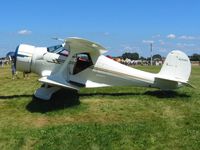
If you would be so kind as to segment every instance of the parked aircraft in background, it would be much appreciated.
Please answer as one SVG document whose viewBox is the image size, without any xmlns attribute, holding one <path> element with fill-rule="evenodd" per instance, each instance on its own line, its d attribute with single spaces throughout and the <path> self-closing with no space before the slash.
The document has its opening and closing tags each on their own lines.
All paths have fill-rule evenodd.
<svg viewBox="0 0 200 150">
<path fill-rule="evenodd" d="M 138 70 L 124 65 L 110 59 L 103 55 L 106 51 L 106 49 L 100 45 L 94 42 L 89 41 L 85 39 L 77 38 L 69 38 L 65 40 L 64 39 L 63 44 L 50 47 L 37 47 L 29 45 L 24 44 L 20 44 L 16 49 L 15 56 L 15 66 L 18 71 L 29 72 L 33 72 L 38 74 L 42 77 L 38 80 L 45 84 L 41 88 L 37 89 L 34 95 L 38 98 L 48 100 L 51 98 L 52 94 L 62 88 L 66 88 L 70 89 L 77 90 L 82 87 L 90 88 L 112 86 L 138 86 L 158 88 L 164 90 L 173 90 L 188 84 L 188 80 L 191 72 L 191 64 L 189 59 L 187 55 L 180 51 L 176 50 L 169 53 L 162 67 L 160 72 L 156 74 Z"/>
</svg>

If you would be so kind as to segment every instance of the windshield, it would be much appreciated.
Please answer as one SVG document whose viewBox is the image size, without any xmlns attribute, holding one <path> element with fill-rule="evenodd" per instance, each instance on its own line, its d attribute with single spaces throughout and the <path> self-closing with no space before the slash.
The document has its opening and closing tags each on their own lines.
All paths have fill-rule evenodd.
<svg viewBox="0 0 200 150">
<path fill-rule="evenodd" d="M 52 46 L 47 48 L 47 51 L 52 53 L 56 53 L 62 50 L 63 48 L 63 46 L 61 45 L 55 45 L 57 46 Z"/>
<path fill-rule="evenodd" d="M 52 46 L 47 48 L 47 51 L 52 53 L 56 53 L 60 55 L 67 56 L 69 55 L 69 51 L 67 49 L 62 46 L 64 45 L 55 45 L 57 46 Z"/>
</svg>

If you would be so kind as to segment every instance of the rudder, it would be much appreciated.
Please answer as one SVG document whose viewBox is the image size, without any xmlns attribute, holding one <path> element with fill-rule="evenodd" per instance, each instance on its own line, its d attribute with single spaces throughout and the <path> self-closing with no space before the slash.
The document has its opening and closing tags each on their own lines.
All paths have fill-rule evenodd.
<svg viewBox="0 0 200 150">
<path fill-rule="evenodd" d="M 173 50 L 175 51 L 170 52 L 167 56 L 165 61 L 162 67 L 160 72 L 158 73 L 159 77 L 162 77 L 171 79 L 177 81 L 187 82 L 190 76 L 191 70 L 191 64 L 189 59 L 187 55 L 184 53 L 178 50 Z"/>
</svg>

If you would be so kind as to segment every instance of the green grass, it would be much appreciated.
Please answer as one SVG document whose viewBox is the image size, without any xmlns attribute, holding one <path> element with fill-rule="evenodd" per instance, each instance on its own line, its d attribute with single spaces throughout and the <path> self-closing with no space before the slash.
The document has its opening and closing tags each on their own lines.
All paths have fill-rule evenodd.
<svg viewBox="0 0 200 150">
<path fill-rule="evenodd" d="M 37 82 L 38 76 L 34 74 L 30 74 L 30 79 L 22 79 L 22 73 L 18 73 L 19 79 L 11 80 L 11 72 L 9 67 L 0 68 L 0 149 L 60 149 L 92 149 L 96 150 L 101 149 L 189 149 L 199 149 L 200 143 L 200 67 L 193 67 L 190 83 L 194 85 L 196 89 L 185 87 L 181 88 L 174 92 L 161 92 L 156 89 L 133 87 L 117 87 L 86 89 L 81 89 L 79 93 L 63 90 L 54 95 L 52 101 L 41 101 L 37 100 L 32 96 L 34 92 L 41 84 Z M 154 72 L 158 72 L 161 67 L 153 67 L 139 66 L 138 69 Z"/>
</svg>

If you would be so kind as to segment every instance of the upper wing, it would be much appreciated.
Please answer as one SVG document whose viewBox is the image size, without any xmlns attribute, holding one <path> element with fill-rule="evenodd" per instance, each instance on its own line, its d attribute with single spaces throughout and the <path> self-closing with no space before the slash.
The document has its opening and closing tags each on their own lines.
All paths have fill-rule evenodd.
<svg viewBox="0 0 200 150">
<path fill-rule="evenodd" d="M 64 47 L 70 51 L 69 55 L 65 61 L 62 65 L 60 69 L 56 73 L 54 72 L 49 76 L 40 78 L 39 81 L 44 83 L 65 88 L 76 89 L 76 91 L 79 87 L 70 83 L 69 82 L 67 78 L 68 74 L 67 75 L 68 65 L 69 63 L 72 58 L 75 54 L 82 53 L 89 53 L 94 64 L 95 64 L 98 57 L 102 54 L 106 52 L 106 49 L 100 45 L 94 42 L 89 41 L 85 39 L 77 38 L 69 38 L 65 40 Z"/>
<path fill-rule="evenodd" d="M 98 44 L 94 42 L 84 39 L 75 37 L 70 37 L 72 38 L 69 38 L 65 40 L 65 44 L 64 46 L 65 48 L 70 50 L 70 52 L 72 55 L 76 53 L 89 53 L 93 56 L 100 55 L 106 52 L 107 52 L 105 48 Z"/>
</svg>

